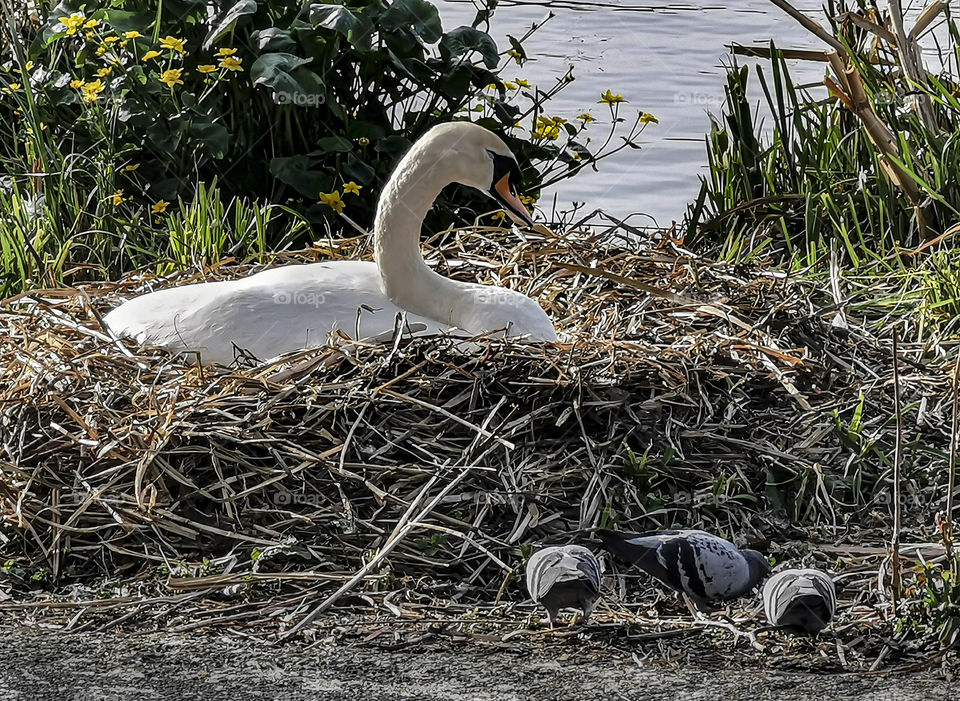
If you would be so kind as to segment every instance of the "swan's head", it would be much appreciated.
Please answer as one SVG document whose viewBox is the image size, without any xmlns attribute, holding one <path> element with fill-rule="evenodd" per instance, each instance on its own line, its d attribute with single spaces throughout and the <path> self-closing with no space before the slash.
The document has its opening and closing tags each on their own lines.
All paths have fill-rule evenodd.
<svg viewBox="0 0 960 701">
<path fill-rule="evenodd" d="M 533 225 L 533 220 L 516 192 L 522 179 L 520 168 L 515 157 L 505 143 L 494 133 L 478 125 L 466 122 L 455 122 L 436 126 L 427 132 L 414 148 L 422 151 L 424 157 L 434 159 L 437 166 L 442 168 L 452 181 L 475 188 L 493 198 L 517 224 Z"/>
</svg>

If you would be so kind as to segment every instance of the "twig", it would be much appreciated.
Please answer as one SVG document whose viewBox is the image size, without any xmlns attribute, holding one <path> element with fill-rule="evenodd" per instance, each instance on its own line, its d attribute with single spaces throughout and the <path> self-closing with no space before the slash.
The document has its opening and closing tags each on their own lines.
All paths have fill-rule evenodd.
<svg viewBox="0 0 960 701">
<path fill-rule="evenodd" d="M 900 381 L 898 365 L 899 352 L 898 347 L 898 332 L 895 327 L 892 332 L 893 357 L 894 404 L 896 423 L 894 454 L 893 491 L 894 513 L 893 531 L 891 548 L 892 552 L 891 569 L 892 604 L 895 616 L 899 614 L 899 598 L 901 586 L 900 565 L 901 502 L 902 432 L 902 407 L 900 393 Z"/>
</svg>

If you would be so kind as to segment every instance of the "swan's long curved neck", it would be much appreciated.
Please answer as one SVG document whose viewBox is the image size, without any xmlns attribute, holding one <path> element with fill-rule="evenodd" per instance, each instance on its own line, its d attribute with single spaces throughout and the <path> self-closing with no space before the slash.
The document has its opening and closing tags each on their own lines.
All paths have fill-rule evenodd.
<svg viewBox="0 0 960 701">
<path fill-rule="evenodd" d="M 458 326 L 458 319 L 454 318 L 457 302 L 470 285 L 446 278 L 429 269 L 423 259 L 420 247 L 420 236 L 423 219 L 443 187 L 450 183 L 450 177 L 444 175 L 441 163 L 418 150 L 409 154 L 400 163 L 382 192 L 377 211 L 374 228 L 374 257 L 378 267 L 386 296 L 401 308 L 451 326 Z"/>
</svg>

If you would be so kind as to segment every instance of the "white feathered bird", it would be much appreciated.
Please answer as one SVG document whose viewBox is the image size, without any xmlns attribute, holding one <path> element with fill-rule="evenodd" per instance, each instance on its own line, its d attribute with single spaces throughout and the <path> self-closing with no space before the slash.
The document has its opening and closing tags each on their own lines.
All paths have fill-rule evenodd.
<svg viewBox="0 0 960 701">
<path fill-rule="evenodd" d="M 594 553 L 588 548 L 577 545 L 545 547 L 533 553 L 526 565 L 526 582 L 528 591 L 533 601 L 546 609 L 550 626 L 554 626 L 561 609 L 570 608 L 578 609 L 582 614 L 581 621 L 588 620 L 600 595 L 600 565 Z"/>
<path fill-rule="evenodd" d="M 115 335 L 134 339 L 139 345 L 161 347 L 173 352 L 197 352 L 204 363 L 232 364 L 239 354 L 265 360 L 283 353 L 323 344 L 337 330 L 352 338 L 371 339 L 392 335 L 399 315 L 405 312 L 408 328 L 428 333 L 450 332 L 470 336 L 496 332 L 533 341 L 557 341 L 553 324 L 536 301 L 511 289 L 447 279 L 428 268 L 422 257 L 419 242 L 422 220 L 441 190 L 453 181 L 476 188 L 493 198 L 516 221 L 533 224 L 517 193 L 521 175 L 517 161 L 504 142 L 490 131 L 473 123 L 459 122 L 435 126 L 416 142 L 395 168 L 380 196 L 374 226 L 374 261 L 335 261 L 275 268 L 242 279 L 188 285 L 151 292 L 126 302 L 103 317 L 106 325 Z"/>
<path fill-rule="evenodd" d="M 607 550 L 619 558 L 637 566 L 660 581 L 689 598 L 700 611 L 710 611 L 714 603 L 738 598 L 752 590 L 770 573 L 769 561 L 762 553 L 747 549 L 741 550 L 725 539 L 697 530 L 662 531 L 634 534 L 601 529 L 596 532 Z"/>
<path fill-rule="evenodd" d="M 836 607 L 836 592 L 833 580 L 827 573 L 814 569 L 786 569 L 773 574 L 763 587 L 763 600 L 766 617 L 772 625 L 808 634 L 816 634 L 828 625 L 835 615 Z"/>
</svg>

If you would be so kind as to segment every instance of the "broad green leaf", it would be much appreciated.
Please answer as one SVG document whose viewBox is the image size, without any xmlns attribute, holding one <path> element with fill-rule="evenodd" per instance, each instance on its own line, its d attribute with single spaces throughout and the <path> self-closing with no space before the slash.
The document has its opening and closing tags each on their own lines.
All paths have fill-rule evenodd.
<svg viewBox="0 0 960 701">
<path fill-rule="evenodd" d="M 304 86 L 291 74 L 298 68 L 310 62 L 313 59 L 306 59 L 287 53 L 280 52 L 261 55 L 251 67 L 251 78 L 254 85 L 264 85 L 270 88 L 276 93 L 291 95 L 309 93 L 312 86 Z"/>
<path fill-rule="evenodd" d="M 370 184 L 373 180 L 376 173 L 373 167 L 370 166 L 352 153 L 347 156 L 347 161 L 342 170 L 354 180 L 365 185 Z"/>
<path fill-rule="evenodd" d="M 499 54 L 496 43 L 488 34 L 471 27 L 461 26 L 443 35 L 439 44 L 441 56 L 447 61 L 457 58 L 472 51 L 476 51 L 480 53 L 486 66 L 491 69 L 496 67 L 499 62 Z"/>
<path fill-rule="evenodd" d="M 209 31 L 203 42 L 203 49 L 208 51 L 216 41 L 233 29 L 242 17 L 256 13 L 258 9 L 257 0 L 239 0 L 234 5 L 225 8 L 211 20 Z"/>
<path fill-rule="evenodd" d="M 381 17 L 381 25 L 384 29 L 389 31 L 400 28 L 411 27 L 425 42 L 434 43 L 442 37 L 442 27 L 438 12 L 435 6 L 426 0 L 395 0 Z"/>
<path fill-rule="evenodd" d="M 190 127 L 189 131 L 191 135 L 202 143 L 210 155 L 217 159 L 223 158 L 228 152 L 230 141 L 230 135 L 227 129 L 221 125 L 208 122 L 194 122 Z"/>
<path fill-rule="evenodd" d="M 342 5 L 310 4 L 309 13 L 310 22 L 315 26 L 335 31 L 345 37 L 354 47 L 366 49 L 370 47 L 373 27 L 369 20 L 355 14 Z"/>
<path fill-rule="evenodd" d="M 291 32 L 277 27 L 271 27 L 266 29 L 254 32 L 251 37 L 254 42 L 257 49 L 261 52 L 289 52 L 297 49 L 297 44 Z"/>
<path fill-rule="evenodd" d="M 282 182 L 292 187 L 306 197 L 317 198 L 324 183 L 328 178 L 318 171 L 311 170 L 313 159 L 303 155 L 297 155 L 290 157 L 276 157 L 271 160 L 269 166 L 270 173 Z"/>
<path fill-rule="evenodd" d="M 346 138 L 339 136 L 331 136 L 317 139 L 316 144 L 323 153 L 338 152 L 346 153 L 352 150 L 352 143 Z"/>
</svg>

